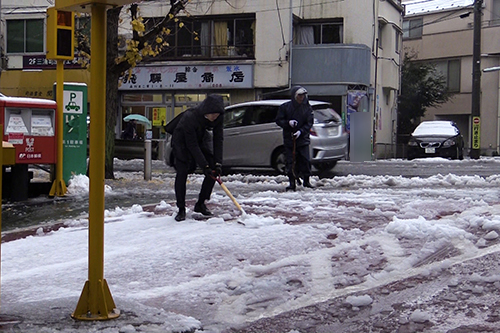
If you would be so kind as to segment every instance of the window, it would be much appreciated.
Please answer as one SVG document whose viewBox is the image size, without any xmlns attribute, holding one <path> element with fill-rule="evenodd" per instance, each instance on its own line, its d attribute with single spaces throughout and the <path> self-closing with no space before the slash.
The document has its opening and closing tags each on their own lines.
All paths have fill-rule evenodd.
<svg viewBox="0 0 500 333">
<path fill-rule="evenodd" d="M 416 38 L 421 38 L 422 36 L 423 20 L 422 18 L 418 18 L 416 19 L 404 20 L 403 23 L 403 38 L 409 38 L 407 39 Z"/>
<path fill-rule="evenodd" d="M 384 29 L 386 25 L 384 22 L 379 22 L 378 27 L 378 46 L 379 48 L 383 48 L 383 41 Z"/>
<path fill-rule="evenodd" d="M 44 53 L 44 19 L 34 19 L 32 20 L 7 20 L 7 53 Z"/>
<path fill-rule="evenodd" d="M 460 92 L 460 60 L 456 59 L 448 60 L 432 62 L 430 64 L 434 65 L 436 70 L 446 78 L 447 87 L 450 92 Z"/>
<path fill-rule="evenodd" d="M 249 119 L 249 123 L 252 124 L 263 124 L 274 123 L 276 119 L 277 113 L 279 107 L 275 106 L 271 106 L 263 105 L 261 106 L 255 106 L 253 111 L 251 115 L 251 119 Z"/>
<path fill-rule="evenodd" d="M 401 52 L 401 48 L 402 42 L 401 44 L 402 33 L 397 29 L 395 29 L 395 51 L 396 53 L 400 53 Z"/>
<path fill-rule="evenodd" d="M 162 58 L 173 58 L 202 57 L 206 58 L 225 57 L 254 58 L 254 40 L 255 18 L 250 17 L 210 20 L 205 20 L 188 17 L 184 17 L 181 24 L 178 22 L 170 22 L 168 28 L 172 32 L 165 38 L 169 45 L 160 56 Z M 146 21 L 146 30 L 152 28 L 158 19 L 151 18 Z"/>
<path fill-rule="evenodd" d="M 495 24 L 500 24 L 500 0 L 493 0 L 491 12 L 492 16 L 492 23 Z"/>
<path fill-rule="evenodd" d="M 317 23 L 305 23 L 297 26 L 297 33 L 296 37 L 297 41 L 297 44 L 307 45 L 308 44 L 332 44 L 343 43 L 343 25 L 342 20 L 333 22 Z"/>
<path fill-rule="evenodd" d="M 226 128 L 239 127 L 243 125 L 243 121 L 247 108 L 245 107 L 241 107 L 243 108 L 238 108 L 227 111 L 224 114 L 224 128 Z M 250 108 L 252 107 L 247 107 Z"/>
</svg>

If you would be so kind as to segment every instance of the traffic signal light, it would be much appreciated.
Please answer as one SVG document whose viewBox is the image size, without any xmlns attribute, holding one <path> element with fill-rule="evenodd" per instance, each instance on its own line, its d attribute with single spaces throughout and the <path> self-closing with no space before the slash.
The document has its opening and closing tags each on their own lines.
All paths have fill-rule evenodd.
<svg viewBox="0 0 500 333">
<path fill-rule="evenodd" d="M 56 7 L 51 7 L 47 9 L 47 52 L 46 59 L 65 60 L 72 60 L 74 57 L 74 26 L 75 28 L 74 13 L 71 11 L 61 11 L 54 8 Z"/>
</svg>

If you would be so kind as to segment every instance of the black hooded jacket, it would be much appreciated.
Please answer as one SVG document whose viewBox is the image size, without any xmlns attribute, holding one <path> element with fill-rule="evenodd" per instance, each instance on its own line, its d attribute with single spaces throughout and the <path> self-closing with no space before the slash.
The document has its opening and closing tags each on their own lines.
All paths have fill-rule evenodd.
<svg viewBox="0 0 500 333">
<path fill-rule="evenodd" d="M 172 144 L 175 158 L 184 162 L 188 162 L 193 158 L 198 166 L 202 168 L 209 164 L 206 156 L 213 153 L 214 159 L 214 163 L 218 163 L 222 164 L 223 144 L 223 120 L 224 106 L 222 97 L 219 95 L 209 95 L 199 106 L 186 110 L 176 126 L 172 138 Z M 205 114 L 217 113 L 221 114 L 216 120 L 212 122 L 205 118 Z M 210 148 L 210 136 L 206 134 L 208 129 L 212 129 L 213 137 L 213 143 Z"/>
<path fill-rule="evenodd" d="M 276 124 L 282 128 L 283 128 L 283 141 L 285 146 L 292 147 L 293 143 L 292 134 L 299 130 L 301 131 L 301 135 L 296 140 L 296 146 L 304 146 L 310 144 L 310 131 L 314 121 L 312 108 L 309 103 L 307 96 L 300 105 L 295 99 L 295 95 L 296 91 L 303 87 L 297 86 L 291 89 L 291 101 L 285 103 L 281 105 L 277 113 Z M 289 123 L 290 120 L 297 120 L 298 124 L 297 127 L 292 128 Z"/>
</svg>

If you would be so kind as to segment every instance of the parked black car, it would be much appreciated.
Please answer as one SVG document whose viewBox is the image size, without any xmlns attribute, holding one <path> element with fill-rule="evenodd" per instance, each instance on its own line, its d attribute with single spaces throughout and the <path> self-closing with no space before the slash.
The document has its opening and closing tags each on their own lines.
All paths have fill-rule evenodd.
<svg viewBox="0 0 500 333">
<path fill-rule="evenodd" d="M 424 121 L 416 127 L 408 143 L 408 153 L 407 155 L 409 160 L 416 158 L 431 157 L 441 157 L 445 158 L 458 159 L 462 160 L 464 155 L 464 139 L 455 123 L 451 121 Z"/>
</svg>

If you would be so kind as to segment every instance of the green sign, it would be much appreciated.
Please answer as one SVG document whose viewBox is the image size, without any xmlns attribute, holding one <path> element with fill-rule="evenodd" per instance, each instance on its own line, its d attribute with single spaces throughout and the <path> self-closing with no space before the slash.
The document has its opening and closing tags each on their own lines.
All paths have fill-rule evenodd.
<svg viewBox="0 0 500 333">
<path fill-rule="evenodd" d="M 63 178 L 67 185 L 72 176 L 81 174 L 85 175 L 87 171 L 87 91 L 88 89 L 86 84 L 70 83 L 65 83 L 63 95 Z"/>
</svg>

